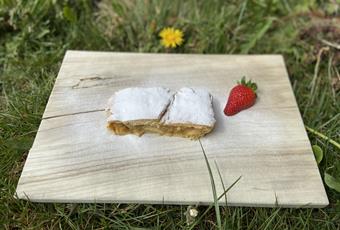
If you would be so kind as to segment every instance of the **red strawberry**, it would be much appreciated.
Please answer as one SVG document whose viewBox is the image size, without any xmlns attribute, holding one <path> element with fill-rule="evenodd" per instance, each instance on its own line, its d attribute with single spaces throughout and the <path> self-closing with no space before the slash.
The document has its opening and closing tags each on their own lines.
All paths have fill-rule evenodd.
<svg viewBox="0 0 340 230">
<path fill-rule="evenodd" d="M 244 76 L 241 81 L 242 82 L 238 82 L 238 85 L 234 87 L 231 91 L 229 95 L 228 101 L 225 107 L 224 112 L 225 115 L 230 116 L 237 114 L 237 113 L 254 105 L 257 96 L 256 93 L 257 85 L 250 80 L 246 82 L 246 80 Z"/>
</svg>

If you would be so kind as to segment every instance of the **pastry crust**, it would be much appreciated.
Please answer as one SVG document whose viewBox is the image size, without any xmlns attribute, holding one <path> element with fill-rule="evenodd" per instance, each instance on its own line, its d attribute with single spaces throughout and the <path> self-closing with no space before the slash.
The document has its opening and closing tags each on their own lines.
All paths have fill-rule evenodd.
<svg viewBox="0 0 340 230">
<path fill-rule="evenodd" d="M 140 136 L 146 133 L 157 133 L 161 135 L 185 137 L 192 139 L 197 139 L 207 134 L 213 129 L 215 122 L 214 114 L 212 106 L 212 97 L 207 91 L 203 90 L 188 88 L 181 88 L 175 95 L 165 88 L 158 87 L 156 88 L 128 88 L 117 92 L 110 98 L 107 110 L 109 115 L 108 120 L 108 128 L 118 135 L 134 134 Z"/>
</svg>

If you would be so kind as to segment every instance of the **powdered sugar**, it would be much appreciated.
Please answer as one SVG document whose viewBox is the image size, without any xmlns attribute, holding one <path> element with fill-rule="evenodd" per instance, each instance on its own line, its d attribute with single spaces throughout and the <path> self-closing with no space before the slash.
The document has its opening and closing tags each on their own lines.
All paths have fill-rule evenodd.
<svg viewBox="0 0 340 230">
<path fill-rule="evenodd" d="M 181 89 L 175 94 L 174 98 L 162 120 L 166 124 L 173 124 L 188 123 L 200 125 L 213 126 L 216 121 L 214 117 L 214 113 L 212 105 L 212 96 L 206 91 L 202 89 L 194 89 L 185 87 Z"/>
<path fill-rule="evenodd" d="M 160 87 L 146 88 L 127 88 L 116 92 L 109 100 L 109 104 L 107 110 L 110 114 L 107 121 L 128 121 L 148 119 L 160 119 L 163 113 L 166 109 L 170 103 L 173 96 L 173 94 L 169 89 Z"/>
</svg>

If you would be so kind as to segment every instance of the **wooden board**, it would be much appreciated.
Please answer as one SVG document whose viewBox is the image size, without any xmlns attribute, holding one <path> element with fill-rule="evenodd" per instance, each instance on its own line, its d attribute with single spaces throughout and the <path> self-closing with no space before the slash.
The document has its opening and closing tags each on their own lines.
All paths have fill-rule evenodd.
<svg viewBox="0 0 340 230">
<path fill-rule="evenodd" d="M 213 202 L 209 176 L 201 147 L 199 142 L 175 137 L 165 137 L 149 134 L 140 138 L 135 136 L 114 136 L 106 128 L 106 116 L 104 109 L 108 98 L 117 90 L 134 86 L 148 87 L 153 86 L 164 86 L 175 90 L 185 86 L 206 88 L 214 96 L 214 108 L 217 121 L 214 131 L 200 141 L 210 161 L 219 195 L 223 192 L 214 161 L 219 166 L 226 188 L 241 176 L 240 180 L 227 194 L 228 205 L 247 206 L 273 206 L 277 205 L 285 207 L 323 207 L 329 203 L 290 84 L 282 56 L 278 55 L 237 55 L 149 54 L 98 52 L 68 51 L 64 59 L 35 140 L 29 154 L 17 188 L 17 197 L 39 202 L 122 202 L 188 204 L 207 204 Z M 230 89 L 244 75 L 255 80 L 259 86 L 257 102 L 253 107 L 232 117 L 225 117 L 222 112 Z"/>
</svg>

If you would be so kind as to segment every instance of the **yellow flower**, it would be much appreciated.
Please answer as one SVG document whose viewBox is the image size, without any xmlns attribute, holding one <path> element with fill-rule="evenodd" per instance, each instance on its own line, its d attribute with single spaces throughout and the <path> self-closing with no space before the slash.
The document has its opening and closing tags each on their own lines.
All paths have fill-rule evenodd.
<svg viewBox="0 0 340 230">
<path fill-rule="evenodd" d="M 168 27 L 168 28 L 161 29 L 163 30 L 158 35 L 162 38 L 161 43 L 164 47 L 169 48 L 169 47 L 174 48 L 177 46 L 180 46 L 183 42 L 183 33 L 181 30 Z"/>
</svg>

